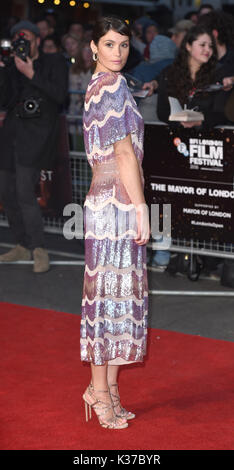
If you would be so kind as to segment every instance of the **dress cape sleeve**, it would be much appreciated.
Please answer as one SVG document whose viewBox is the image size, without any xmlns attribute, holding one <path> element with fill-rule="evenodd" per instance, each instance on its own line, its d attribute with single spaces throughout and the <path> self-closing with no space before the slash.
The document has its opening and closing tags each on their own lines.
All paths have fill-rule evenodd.
<svg viewBox="0 0 234 470">
<path fill-rule="evenodd" d="M 138 128 L 140 115 L 135 102 L 127 85 L 126 79 L 120 74 L 107 73 L 98 78 L 96 85 L 90 98 L 85 104 L 86 120 L 86 129 L 89 133 L 89 141 L 94 142 L 100 149 L 105 148 L 124 138 L 129 134 L 134 133 Z"/>
</svg>

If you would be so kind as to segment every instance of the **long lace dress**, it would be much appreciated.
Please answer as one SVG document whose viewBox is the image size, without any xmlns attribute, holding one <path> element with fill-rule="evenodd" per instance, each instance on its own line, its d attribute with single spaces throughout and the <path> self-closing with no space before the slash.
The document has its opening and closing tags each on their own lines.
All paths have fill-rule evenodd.
<svg viewBox="0 0 234 470">
<path fill-rule="evenodd" d="M 143 357 L 146 353 L 148 298 L 148 286 L 146 264 L 146 245 L 138 246 L 135 241 L 136 227 L 135 209 L 121 180 L 114 151 L 114 143 L 130 134 L 140 170 L 143 187 L 144 181 L 142 169 L 144 128 L 143 121 L 128 87 L 125 79 L 121 73 L 99 72 L 93 75 L 86 92 L 83 120 L 84 138 L 88 161 L 92 168 L 93 174 L 91 185 L 84 204 L 85 254 L 85 267 L 83 289 L 81 326 L 80 333 L 81 360 L 91 362 L 96 365 L 103 365 L 107 360 L 109 365 L 117 365 L 143 361 Z"/>
</svg>

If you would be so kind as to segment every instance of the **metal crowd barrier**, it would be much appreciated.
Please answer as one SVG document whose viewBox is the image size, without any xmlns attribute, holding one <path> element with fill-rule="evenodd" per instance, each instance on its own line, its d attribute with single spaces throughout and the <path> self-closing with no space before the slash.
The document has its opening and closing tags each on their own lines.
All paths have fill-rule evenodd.
<svg viewBox="0 0 234 470">
<path fill-rule="evenodd" d="M 216 242 L 201 240 L 172 239 L 170 248 L 170 252 L 183 253 L 190 255 L 191 264 L 190 266 L 192 270 L 193 255 L 209 256 L 234 259 L 234 245 L 226 244 L 221 244 Z M 92 172 L 87 160 L 86 154 L 84 150 L 70 150 L 69 154 L 71 167 L 72 189 L 72 202 L 83 206 L 86 195 L 89 189 L 92 176 Z M 151 294 L 162 295 L 234 295 L 234 293 L 225 292 L 191 291 L 155 291 L 150 291 Z M 61 234 L 63 233 L 64 217 L 57 218 L 45 217 L 44 220 L 44 227 L 46 232 Z M 68 126 L 70 121 L 74 125 L 75 120 L 77 123 L 77 129 L 82 123 L 82 116 L 67 115 Z M 8 224 L 4 215 L 0 214 L 0 226 L 7 226 Z M 164 123 L 152 121 L 150 122 L 146 121 L 145 124 L 150 124 L 161 125 Z M 151 248 L 151 243 L 149 243 L 147 247 Z"/>
<path fill-rule="evenodd" d="M 92 172 L 87 160 L 86 154 L 84 150 L 70 150 L 69 154 L 71 167 L 72 189 L 72 202 L 83 206 L 85 198 L 90 186 L 92 176 Z M 170 251 L 186 253 L 189 251 L 193 254 L 200 254 L 218 257 L 233 258 L 234 256 L 234 247 L 229 244 L 221 244 L 217 242 L 208 242 L 204 240 L 173 239 Z M 62 218 L 56 218 L 44 217 L 44 223 L 45 231 L 62 234 L 64 219 Z M 77 122 L 77 129 L 82 123 L 82 116 L 67 115 L 66 117 L 68 122 Z M 7 224 L 5 216 L 0 214 L 0 226 L 2 225 L 6 226 Z M 145 124 L 161 125 L 164 123 L 153 121 L 146 121 Z M 222 128 L 234 129 L 233 127 L 227 126 L 222 126 Z"/>
<path fill-rule="evenodd" d="M 69 153 L 71 170 L 72 186 L 72 202 L 83 206 L 84 201 L 90 185 L 92 175 L 92 171 L 89 165 L 87 160 L 86 153 L 83 151 L 70 150 Z M 54 217 L 44 217 L 44 228 L 46 232 L 62 234 L 64 221 L 63 217 L 56 218 Z M 66 117 L 68 122 L 72 122 L 73 126 L 75 120 L 77 123 L 77 129 L 82 123 L 82 116 L 67 115 Z M 5 216 L 0 213 L 0 226 L 7 226 L 8 224 Z"/>
</svg>

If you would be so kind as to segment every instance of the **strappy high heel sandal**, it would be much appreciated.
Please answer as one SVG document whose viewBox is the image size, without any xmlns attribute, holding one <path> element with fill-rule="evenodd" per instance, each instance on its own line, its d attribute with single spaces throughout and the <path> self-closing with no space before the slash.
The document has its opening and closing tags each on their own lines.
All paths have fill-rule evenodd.
<svg viewBox="0 0 234 470">
<path fill-rule="evenodd" d="M 123 429 L 128 427 L 128 423 L 126 421 L 122 416 L 122 423 L 120 420 L 115 414 L 114 409 L 112 404 L 101 400 L 96 397 L 96 393 L 100 392 L 103 393 L 110 393 L 109 390 L 100 391 L 102 390 L 94 390 L 93 386 L 89 385 L 84 394 L 83 395 L 83 399 L 85 403 L 85 409 L 86 421 L 92 418 L 92 407 L 96 414 L 100 424 L 102 427 L 110 429 Z M 110 418 L 105 418 L 105 414 L 112 409 L 113 411 L 113 416 Z"/>
<path fill-rule="evenodd" d="M 109 385 L 111 397 L 112 398 L 113 406 L 114 410 L 117 417 L 126 418 L 124 419 L 130 420 L 135 418 L 135 414 L 126 410 L 120 403 L 120 398 L 118 388 L 118 383 Z M 117 413 L 115 409 L 118 405 L 120 407 L 120 411 Z M 113 394 L 111 390 L 113 386 L 114 388 L 115 386 L 115 391 Z"/>
</svg>

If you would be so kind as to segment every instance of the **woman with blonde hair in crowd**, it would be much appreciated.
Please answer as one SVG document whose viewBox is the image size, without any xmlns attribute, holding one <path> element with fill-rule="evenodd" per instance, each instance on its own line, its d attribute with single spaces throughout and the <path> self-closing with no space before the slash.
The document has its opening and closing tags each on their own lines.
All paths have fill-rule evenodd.
<svg viewBox="0 0 234 470">
<path fill-rule="evenodd" d="M 69 65 L 73 63 L 73 60 L 79 53 L 81 41 L 77 36 L 71 33 L 66 33 L 62 38 L 62 45 L 65 52 L 65 55 L 68 61 Z"/>
</svg>

